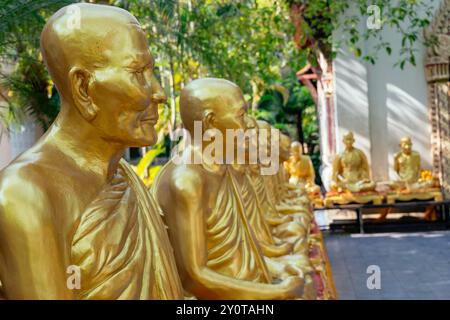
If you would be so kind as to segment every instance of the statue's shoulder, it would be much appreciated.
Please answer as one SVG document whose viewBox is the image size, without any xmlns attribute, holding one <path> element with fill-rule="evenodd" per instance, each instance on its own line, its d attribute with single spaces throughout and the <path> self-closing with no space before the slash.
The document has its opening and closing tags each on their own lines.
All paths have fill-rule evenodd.
<svg viewBox="0 0 450 320">
<path fill-rule="evenodd" d="M 365 155 L 365 154 L 363 150 L 358 148 L 354 148 L 355 151 L 360 154 Z"/>
<path fill-rule="evenodd" d="M 45 175 L 42 168 L 36 163 L 29 161 L 18 159 L 13 162 L 0 172 L 0 225 L 10 223 L 17 228 L 23 227 L 29 229 L 35 226 L 40 226 L 47 221 L 51 221 L 52 209 L 52 205 L 48 195 L 49 177 Z"/>
<path fill-rule="evenodd" d="M 176 166 L 171 170 L 170 175 L 170 186 L 171 190 L 178 193 L 180 192 L 184 194 L 191 195 L 195 193 L 201 192 L 206 178 L 205 176 L 204 169 L 199 165 L 185 165 L 181 166 Z"/>
<path fill-rule="evenodd" d="M 421 157 L 419 152 L 413 150 L 411 153 L 412 157 L 417 158 L 415 159 L 420 159 Z"/>
<path fill-rule="evenodd" d="M 34 188 L 41 189 L 45 187 L 45 183 L 48 178 L 43 171 L 42 166 L 38 163 L 24 159 L 19 158 L 15 160 L 2 170 L 0 172 L 0 190 L 13 190 L 17 189 L 17 191 L 24 190 L 24 188 L 28 188 L 32 187 Z M 18 193 L 23 196 L 23 191 Z"/>
</svg>

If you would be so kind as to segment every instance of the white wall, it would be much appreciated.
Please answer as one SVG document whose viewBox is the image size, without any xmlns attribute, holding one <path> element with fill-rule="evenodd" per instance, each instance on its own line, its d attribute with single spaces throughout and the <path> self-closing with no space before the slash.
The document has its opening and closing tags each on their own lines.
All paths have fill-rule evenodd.
<svg viewBox="0 0 450 320">
<path fill-rule="evenodd" d="M 432 165 L 431 142 L 431 129 L 427 104 L 427 88 L 424 70 L 425 48 L 421 43 L 417 43 L 416 67 L 407 64 L 403 70 L 393 65 L 398 61 L 398 50 L 401 40 L 401 35 L 384 26 L 382 30 L 383 38 L 392 44 L 392 56 L 388 56 L 386 52 L 379 52 L 375 65 L 364 62 L 344 50 L 340 52 L 334 62 L 336 100 L 335 105 L 337 121 L 336 138 L 339 144 L 338 151 L 342 148 L 341 138 L 342 134 L 349 130 L 355 131 L 357 140 L 356 145 L 365 151 L 371 162 L 372 172 L 374 180 L 386 180 L 395 178 L 392 168 L 392 157 L 397 152 L 400 138 L 407 135 L 413 139 L 414 147 L 422 156 L 422 166 L 430 170 Z M 363 44 L 363 49 L 370 50 L 375 42 L 369 41 Z M 426 0 L 437 9 L 441 0 Z M 342 33 L 336 31 L 333 37 L 341 37 Z M 365 20 L 360 28 L 366 28 Z"/>
<path fill-rule="evenodd" d="M 1 123 L 0 124 L 0 136 L 1 134 L 0 143 L 0 170 L 8 164 L 11 160 L 11 150 L 10 146 L 9 139 Z"/>
<path fill-rule="evenodd" d="M 24 125 L 17 126 L 13 126 L 10 131 L 8 135 L 5 133 L 3 134 L 0 145 L 0 170 L 4 167 L 19 155 L 26 150 L 33 146 L 36 141 L 42 136 L 43 132 L 42 128 L 34 121 L 30 118 L 25 120 Z"/>
</svg>

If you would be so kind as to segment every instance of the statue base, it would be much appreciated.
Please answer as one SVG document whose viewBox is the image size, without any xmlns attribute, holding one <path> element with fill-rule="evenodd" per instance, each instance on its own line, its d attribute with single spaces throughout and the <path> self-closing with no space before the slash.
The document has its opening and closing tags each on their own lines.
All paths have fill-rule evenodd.
<svg viewBox="0 0 450 320">
<path fill-rule="evenodd" d="M 324 200 L 321 194 L 319 193 L 309 193 L 308 196 L 309 199 L 314 208 L 323 208 L 324 206 Z"/>
<path fill-rule="evenodd" d="M 429 200 L 433 200 L 437 202 L 443 201 L 443 196 L 441 190 L 438 188 L 429 189 L 412 191 L 403 191 L 389 192 L 386 197 L 388 204 L 392 204 L 396 202 L 400 202 L 418 200 L 423 200 L 421 201 Z"/>
<path fill-rule="evenodd" d="M 363 204 L 372 203 L 376 205 L 378 204 L 382 204 L 384 196 L 376 192 L 369 192 L 353 193 L 348 191 L 340 193 L 336 192 L 328 192 L 325 198 L 324 203 L 325 207 L 330 207 L 334 205 L 344 205 L 348 204 L 353 203 Z"/>
<path fill-rule="evenodd" d="M 309 244 L 309 254 L 310 260 L 315 270 L 316 274 L 317 296 L 318 300 L 337 300 L 337 292 L 335 287 L 332 273 L 322 234 L 322 233 L 314 219 L 311 224 Z"/>
<path fill-rule="evenodd" d="M 322 197 L 313 197 L 315 198 L 311 198 L 311 202 L 312 202 L 314 208 L 323 208 L 324 206 L 324 201 Z"/>
</svg>

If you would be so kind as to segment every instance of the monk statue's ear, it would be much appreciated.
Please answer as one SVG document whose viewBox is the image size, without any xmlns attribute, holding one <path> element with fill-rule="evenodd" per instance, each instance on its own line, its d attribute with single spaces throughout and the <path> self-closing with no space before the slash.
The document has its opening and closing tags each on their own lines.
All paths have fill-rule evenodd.
<svg viewBox="0 0 450 320">
<path fill-rule="evenodd" d="M 87 70 L 82 69 L 78 67 L 73 67 L 69 72 L 69 77 L 71 86 L 72 96 L 75 105 L 84 119 L 88 121 L 92 121 L 97 115 L 98 108 L 92 101 L 88 93 L 89 81 L 90 83 L 91 75 Z"/>
<path fill-rule="evenodd" d="M 210 110 L 206 110 L 203 119 L 202 123 L 203 127 L 203 130 L 206 131 L 206 130 L 215 128 L 215 116 L 214 112 Z"/>
</svg>

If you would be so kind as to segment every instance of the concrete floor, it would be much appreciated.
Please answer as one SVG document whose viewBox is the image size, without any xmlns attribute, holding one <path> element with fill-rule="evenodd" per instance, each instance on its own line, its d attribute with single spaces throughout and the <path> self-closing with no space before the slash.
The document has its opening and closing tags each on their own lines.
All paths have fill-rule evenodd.
<svg viewBox="0 0 450 320">
<path fill-rule="evenodd" d="M 406 233 L 371 234 L 325 234 L 325 242 L 339 298 L 348 300 L 359 299 L 369 300 L 376 299 L 450 299 L 450 231 L 440 232 Z M 367 280 L 373 273 L 367 273 L 367 268 L 372 265 L 378 266 L 380 271 L 380 289 L 368 289 Z"/>
</svg>

